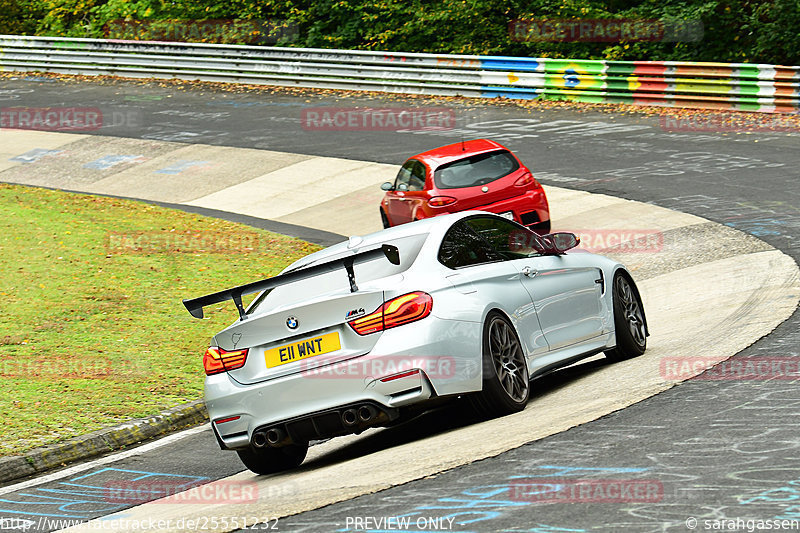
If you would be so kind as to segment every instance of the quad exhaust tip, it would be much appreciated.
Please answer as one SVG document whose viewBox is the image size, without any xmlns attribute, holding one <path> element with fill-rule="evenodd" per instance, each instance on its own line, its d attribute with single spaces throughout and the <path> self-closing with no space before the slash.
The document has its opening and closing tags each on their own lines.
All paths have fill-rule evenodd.
<svg viewBox="0 0 800 533">
<path fill-rule="evenodd" d="M 361 422 L 368 422 L 372 420 L 378 414 L 375 408 L 369 405 L 364 405 L 358 408 L 358 417 Z"/>
<path fill-rule="evenodd" d="M 284 430 L 278 427 L 275 427 L 264 430 L 259 430 L 253 434 L 252 441 L 253 446 L 257 448 L 262 448 L 268 445 L 271 446 L 275 446 L 281 443 L 286 438 L 286 434 Z"/>
<path fill-rule="evenodd" d="M 269 445 L 273 446 L 278 444 L 283 441 L 286 436 L 285 432 L 280 428 L 271 428 L 266 431 L 266 440 Z"/>
<path fill-rule="evenodd" d="M 378 415 L 378 411 L 375 407 L 365 404 L 360 406 L 344 410 L 341 416 L 342 422 L 345 427 L 352 427 L 364 423 L 368 423 L 374 420 Z"/>
<path fill-rule="evenodd" d="M 375 407 L 368 404 L 364 404 L 354 407 L 348 408 L 341 412 L 341 421 L 344 427 L 358 429 L 357 426 L 374 422 L 380 417 L 380 411 Z M 252 446 L 256 448 L 264 448 L 265 446 L 276 447 L 286 444 L 288 436 L 285 429 L 279 426 L 269 428 L 260 429 L 253 433 L 252 438 Z"/>
<path fill-rule="evenodd" d="M 342 421 L 345 426 L 350 427 L 356 425 L 358 422 L 358 414 L 356 409 L 346 409 L 342 414 Z"/>
<path fill-rule="evenodd" d="M 252 441 L 253 446 L 257 448 L 263 448 L 268 443 L 267 436 L 267 431 L 258 431 L 253 434 Z"/>
</svg>

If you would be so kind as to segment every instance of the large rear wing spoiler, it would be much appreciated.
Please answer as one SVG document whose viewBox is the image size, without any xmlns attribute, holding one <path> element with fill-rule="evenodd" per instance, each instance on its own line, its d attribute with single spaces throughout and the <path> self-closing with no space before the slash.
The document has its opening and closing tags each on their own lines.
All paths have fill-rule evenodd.
<svg viewBox="0 0 800 533">
<path fill-rule="evenodd" d="M 238 310 L 241 321 L 247 318 L 242 302 L 243 295 L 270 289 L 343 268 L 347 271 L 351 292 L 357 292 L 357 288 L 353 266 L 381 258 L 385 258 L 394 265 L 400 265 L 399 251 L 396 246 L 384 244 L 380 247 L 362 252 L 342 258 L 295 270 L 279 275 L 192 299 L 184 299 L 183 304 L 194 318 L 202 319 L 204 307 L 229 300 L 233 300 Z"/>
</svg>

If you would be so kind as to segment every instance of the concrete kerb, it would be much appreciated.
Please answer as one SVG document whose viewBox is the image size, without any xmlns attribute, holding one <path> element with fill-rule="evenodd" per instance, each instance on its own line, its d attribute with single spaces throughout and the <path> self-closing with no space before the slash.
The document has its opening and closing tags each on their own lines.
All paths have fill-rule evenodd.
<svg viewBox="0 0 800 533">
<path fill-rule="evenodd" d="M 208 420 L 208 415 L 202 399 L 168 409 L 154 416 L 134 420 L 112 427 L 106 428 L 70 439 L 66 441 L 31 450 L 21 455 L 0 458 L 0 483 L 5 483 L 68 465 L 67 464 L 92 458 L 136 444 L 146 440 L 166 435 L 171 432 L 202 424 Z"/>
</svg>

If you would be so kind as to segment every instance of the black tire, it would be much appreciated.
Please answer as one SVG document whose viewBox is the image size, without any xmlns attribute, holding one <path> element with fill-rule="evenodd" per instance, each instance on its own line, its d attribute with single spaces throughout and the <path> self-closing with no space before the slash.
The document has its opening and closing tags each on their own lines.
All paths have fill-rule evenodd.
<svg viewBox="0 0 800 533">
<path fill-rule="evenodd" d="M 240 459 L 245 466 L 254 473 L 261 475 L 275 473 L 295 468 L 301 464 L 305 458 L 308 450 L 308 443 L 302 445 L 294 444 L 276 448 L 265 447 L 261 448 L 250 447 L 245 449 L 237 450 Z"/>
<path fill-rule="evenodd" d="M 482 390 L 470 397 L 472 405 L 479 414 L 487 416 L 500 416 L 521 411 L 525 408 L 530 394 L 530 381 L 524 351 L 514 329 L 506 317 L 497 312 L 491 312 L 486 319 L 483 330 L 483 352 L 482 356 L 483 372 L 483 381 Z"/>
<path fill-rule="evenodd" d="M 612 289 L 614 320 L 616 336 L 616 347 L 605 352 L 605 357 L 611 361 L 619 361 L 642 355 L 646 349 L 646 343 L 647 331 L 643 306 L 634 282 L 624 274 L 615 274 Z"/>
<path fill-rule="evenodd" d="M 383 228 L 385 229 L 390 227 L 390 224 L 388 218 L 386 214 L 382 208 L 379 209 Z"/>
<path fill-rule="evenodd" d="M 531 226 L 532 230 L 539 235 L 545 235 L 551 232 L 551 221 L 548 219 L 547 221 L 538 223 Z"/>
</svg>

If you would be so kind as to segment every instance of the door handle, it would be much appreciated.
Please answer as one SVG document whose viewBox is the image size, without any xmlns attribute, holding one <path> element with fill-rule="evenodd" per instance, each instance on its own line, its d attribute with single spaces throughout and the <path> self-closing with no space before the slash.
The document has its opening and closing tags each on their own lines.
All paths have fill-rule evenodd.
<svg viewBox="0 0 800 533">
<path fill-rule="evenodd" d="M 532 269 L 528 266 L 526 266 L 522 268 L 521 273 L 527 277 L 531 278 L 535 277 L 538 273 L 538 271 L 534 269 Z"/>
</svg>

